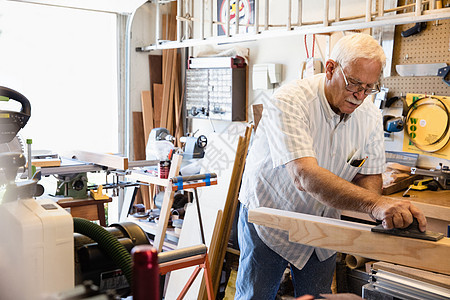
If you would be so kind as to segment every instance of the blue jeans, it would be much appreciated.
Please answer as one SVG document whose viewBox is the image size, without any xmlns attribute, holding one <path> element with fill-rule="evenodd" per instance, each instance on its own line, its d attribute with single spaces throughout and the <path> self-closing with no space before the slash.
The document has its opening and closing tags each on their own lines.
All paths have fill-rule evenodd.
<svg viewBox="0 0 450 300">
<path fill-rule="evenodd" d="M 248 210 L 241 204 L 238 225 L 238 239 L 240 250 L 240 255 L 238 271 L 236 282 L 236 290 L 235 299 L 241 300 L 254 299 L 260 300 L 269 299 L 275 299 L 283 274 L 289 263 L 283 258 L 268 247 L 264 243 L 258 236 L 253 224 L 248 223 Z M 291 274 L 294 287 L 295 298 L 307 294 L 319 297 L 319 294 L 327 293 L 331 293 L 331 286 L 335 265 L 336 254 L 321 263 L 314 252 L 302 271 L 290 265 Z"/>
</svg>

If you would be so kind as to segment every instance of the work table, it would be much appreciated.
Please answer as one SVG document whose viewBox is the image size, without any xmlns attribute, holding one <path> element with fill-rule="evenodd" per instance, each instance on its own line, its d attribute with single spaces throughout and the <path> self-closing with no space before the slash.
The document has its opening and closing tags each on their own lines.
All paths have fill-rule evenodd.
<svg viewBox="0 0 450 300">
<path fill-rule="evenodd" d="M 423 191 L 410 190 L 408 193 L 411 197 L 402 197 L 404 191 L 403 191 L 386 196 L 398 200 L 407 200 L 422 210 L 427 218 L 428 225 L 427 226 L 427 230 L 440 232 L 447 235 L 447 228 L 450 223 L 450 190 L 445 190 L 431 191 L 427 190 Z M 373 221 L 367 214 L 343 210 L 341 215 L 344 216 L 369 221 Z"/>
</svg>

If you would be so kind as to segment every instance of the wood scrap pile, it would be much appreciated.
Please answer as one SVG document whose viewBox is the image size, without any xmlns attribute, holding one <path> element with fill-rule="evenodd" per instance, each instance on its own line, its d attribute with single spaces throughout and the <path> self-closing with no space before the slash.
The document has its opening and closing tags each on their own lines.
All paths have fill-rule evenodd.
<svg viewBox="0 0 450 300">
<path fill-rule="evenodd" d="M 163 127 L 169 130 L 170 134 L 176 137 L 175 146 L 178 146 L 179 139 L 183 134 L 182 107 L 182 97 L 180 91 L 181 86 L 180 83 L 181 57 L 176 49 L 163 50 L 162 55 L 149 54 L 149 70 L 150 80 L 149 85 L 150 89 L 141 92 L 141 100 L 142 112 L 133 112 L 133 134 L 134 160 L 146 160 L 146 147 L 149 135 L 153 128 Z M 162 38 L 165 40 L 176 40 L 176 2 L 170 2 L 170 13 L 162 15 Z M 140 192 L 137 197 L 135 203 L 143 203 L 147 209 L 155 208 L 152 200 L 155 193 L 155 187 L 141 186 Z"/>
</svg>

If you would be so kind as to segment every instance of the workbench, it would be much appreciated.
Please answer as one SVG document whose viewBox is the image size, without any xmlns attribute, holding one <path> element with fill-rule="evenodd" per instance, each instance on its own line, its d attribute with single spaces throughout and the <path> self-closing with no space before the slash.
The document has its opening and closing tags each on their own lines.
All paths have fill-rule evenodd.
<svg viewBox="0 0 450 300">
<path fill-rule="evenodd" d="M 213 173 L 202 174 L 207 175 L 205 180 L 198 180 L 194 178 L 201 175 L 183 176 L 178 176 L 182 160 L 182 156 L 178 154 L 175 154 L 172 159 L 168 178 L 162 178 L 140 170 L 134 170 L 127 176 L 131 179 L 150 184 L 157 185 L 164 188 L 164 196 L 157 225 L 146 222 L 141 222 L 137 219 L 131 216 L 125 218 L 125 215 L 129 215 L 124 211 L 122 212 L 121 219 L 138 223 L 146 232 L 154 235 L 154 247 L 160 252 L 162 251 L 164 242 L 165 239 L 174 241 L 173 237 L 175 236 L 178 241 L 178 234 L 175 234 L 168 226 L 175 191 L 187 189 L 195 189 L 199 187 L 213 185 L 217 184 L 217 176 Z M 126 199 L 123 207 L 128 211 L 131 204 L 130 199 Z M 213 179 L 210 178 L 211 175 Z"/>
<path fill-rule="evenodd" d="M 427 219 L 427 230 L 440 232 L 447 236 L 448 225 L 450 224 L 450 190 L 444 190 L 432 191 L 428 190 L 422 191 L 410 190 L 408 193 L 411 197 L 402 197 L 404 190 L 387 196 L 397 200 L 407 200 L 423 211 Z M 369 221 L 373 221 L 367 214 L 348 211 L 342 211 L 342 217 L 349 217 Z"/>
<path fill-rule="evenodd" d="M 57 201 L 57 203 L 63 208 L 70 208 L 70 212 L 73 217 L 77 217 L 84 218 L 90 220 L 99 220 L 101 226 L 106 226 L 106 220 L 104 204 L 107 203 L 112 202 L 111 198 L 101 200 L 97 200 L 90 198 L 82 199 L 64 198 Z"/>
</svg>

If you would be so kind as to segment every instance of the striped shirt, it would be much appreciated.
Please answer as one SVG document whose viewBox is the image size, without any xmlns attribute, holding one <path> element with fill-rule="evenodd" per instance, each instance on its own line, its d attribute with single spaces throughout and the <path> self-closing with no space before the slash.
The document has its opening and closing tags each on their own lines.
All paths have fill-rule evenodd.
<svg viewBox="0 0 450 300">
<path fill-rule="evenodd" d="M 284 165 L 293 160 L 304 157 L 316 157 L 318 165 L 346 180 L 351 181 L 357 173 L 366 174 L 381 174 L 384 170 L 385 157 L 381 113 L 368 98 L 350 115 L 346 115 L 342 120 L 338 114 L 334 113 L 325 97 L 324 90 L 325 74 L 318 74 L 313 77 L 291 82 L 280 88 L 268 102 L 264 104 L 263 116 L 260 122 L 248 156 L 239 197 L 240 202 L 248 208 L 267 207 L 327 217 L 340 218 L 340 211 L 323 204 L 307 193 L 297 189 Z M 288 232 L 263 226 L 255 225 L 259 236 L 269 247 L 299 269 L 303 268 L 314 250 L 321 262 L 333 255 L 334 251 L 288 242 Z M 354 158 L 358 159 L 367 157 L 366 162 L 360 167 L 353 167 L 347 162 Z"/>
</svg>

